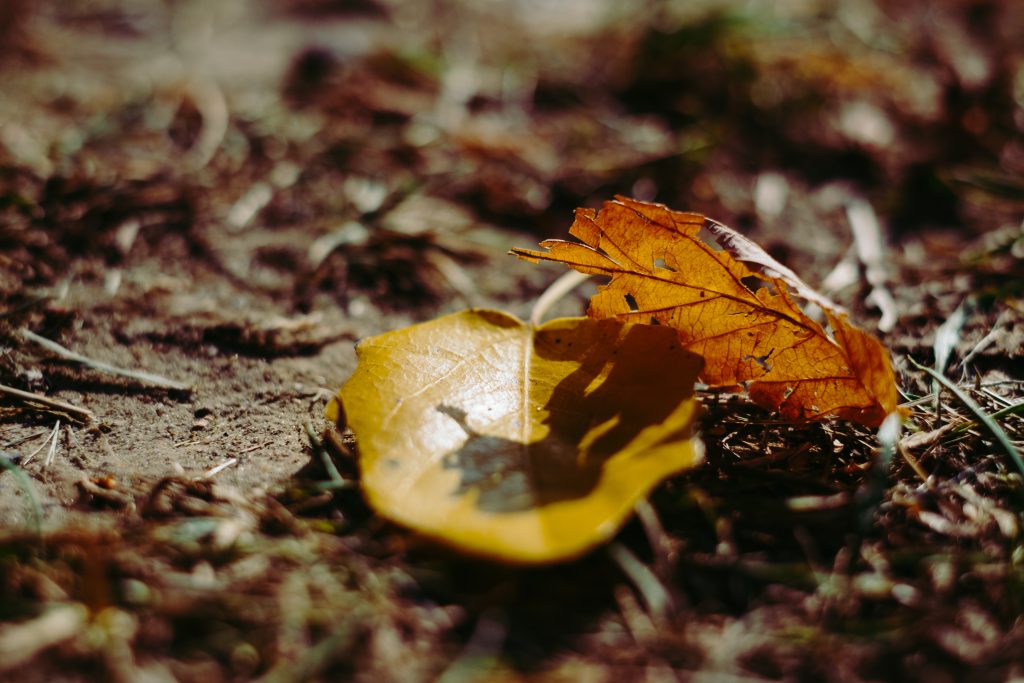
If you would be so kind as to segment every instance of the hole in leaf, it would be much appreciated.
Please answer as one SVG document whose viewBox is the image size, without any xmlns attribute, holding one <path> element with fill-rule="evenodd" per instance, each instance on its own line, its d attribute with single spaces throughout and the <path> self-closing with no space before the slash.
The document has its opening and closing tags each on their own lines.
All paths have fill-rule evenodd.
<svg viewBox="0 0 1024 683">
<path fill-rule="evenodd" d="M 741 279 L 741 283 L 752 293 L 756 293 L 760 289 L 769 286 L 769 283 L 756 276 L 751 275 Z"/>
<path fill-rule="evenodd" d="M 704 227 L 703 227 L 698 231 L 697 238 L 714 251 L 723 251 L 723 247 L 718 242 L 714 234 Z"/>
<path fill-rule="evenodd" d="M 654 260 L 653 265 L 655 269 L 659 269 L 666 270 L 670 272 L 677 272 L 675 268 L 668 266 L 666 262 L 663 258 L 658 258 Z"/>
<path fill-rule="evenodd" d="M 768 361 L 774 350 L 773 348 L 766 354 L 759 356 L 748 355 L 743 358 L 743 360 L 754 360 L 762 369 L 766 373 L 770 372 L 772 368 L 771 364 Z"/>
<path fill-rule="evenodd" d="M 637 302 L 635 298 L 631 293 L 627 293 L 624 298 L 626 302 L 629 307 L 630 312 L 635 312 L 639 311 L 639 307 Z"/>
</svg>

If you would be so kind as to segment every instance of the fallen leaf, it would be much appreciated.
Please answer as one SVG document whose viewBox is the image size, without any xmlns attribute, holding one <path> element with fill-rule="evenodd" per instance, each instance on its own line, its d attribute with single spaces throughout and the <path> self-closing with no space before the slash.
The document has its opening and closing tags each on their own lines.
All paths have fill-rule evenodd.
<svg viewBox="0 0 1024 683">
<path fill-rule="evenodd" d="M 361 484 L 369 503 L 384 517 L 470 553 L 519 564 L 547 563 L 576 557 L 611 537 L 632 511 L 635 502 L 668 475 L 697 465 L 703 451 L 692 427 L 697 408 L 693 386 L 702 363 L 698 357 L 682 349 L 674 332 L 664 328 L 585 318 L 560 319 L 535 327 L 498 311 L 468 310 L 364 340 L 357 346 L 358 366 L 327 413 L 336 418 L 342 406 L 359 445 Z"/>
<path fill-rule="evenodd" d="M 664 206 L 620 197 L 605 203 L 601 211 L 578 209 L 570 233 L 583 243 L 552 239 L 540 243 L 547 251 L 513 249 L 513 253 L 530 261 L 547 260 L 563 263 L 581 272 L 612 277 L 590 301 L 589 316 L 666 325 L 676 330 L 683 346 L 705 358 L 702 380 L 716 388 L 746 387 L 753 402 L 779 412 L 785 419 L 818 419 L 835 416 L 877 427 L 896 406 L 898 393 L 888 354 L 878 340 L 849 323 L 846 314 L 751 241 L 723 225 L 695 213 L 673 211 Z M 798 299 L 822 310 L 824 325 L 813 320 L 799 304 Z M 702 229 L 712 236 L 719 249 L 700 238 Z"/>
</svg>

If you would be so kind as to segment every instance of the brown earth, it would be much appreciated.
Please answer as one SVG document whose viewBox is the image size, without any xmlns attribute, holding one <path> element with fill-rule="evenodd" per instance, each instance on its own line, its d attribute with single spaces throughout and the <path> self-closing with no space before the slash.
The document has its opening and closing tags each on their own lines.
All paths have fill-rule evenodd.
<svg viewBox="0 0 1024 683">
<path fill-rule="evenodd" d="M 1013 2 L 929 2 L 929 12 L 893 2 L 694 4 L 650 3 L 627 11 L 615 3 L 270 1 L 32 3 L 21 0 L 0 9 L 0 384 L 90 410 L 94 419 L 0 391 L 0 448 L 10 471 L 0 471 L 0 680 L 336 680 L 1009 680 L 1023 675 L 1020 471 L 971 414 L 906 360 L 933 364 L 938 326 L 963 309 L 963 328 L 951 330 L 949 373 L 989 414 L 1020 403 L 1024 232 L 1024 11 Z M 574 206 L 596 206 L 617 192 L 704 212 L 747 233 L 875 330 L 884 313 L 870 296 L 876 284 L 893 293 L 894 325 L 877 332 L 893 353 L 910 416 L 891 469 L 875 467 L 876 435 L 846 423 L 787 425 L 731 396 L 704 396 L 707 466 L 663 485 L 610 551 L 550 570 L 517 570 L 454 557 L 374 518 L 354 488 L 330 489 L 322 456 L 355 479 L 354 443 L 323 422 L 324 405 L 355 367 L 354 340 L 469 306 L 495 307 L 523 316 L 561 270 L 511 259 L 508 249 L 566 233 Z M 866 200 L 882 221 L 881 280 L 857 261 L 847 209 Z M 32 334 L 133 375 L 86 367 L 41 346 Z M 1019 452 L 1024 426 L 1018 409 L 999 419 Z M 561 301 L 558 312 L 580 314 L 590 289 Z M 835 270 L 846 259 L 854 276 L 842 283 Z M 629 570 L 623 547 L 648 569 Z M 150 372 L 184 386 L 167 389 Z"/>
</svg>

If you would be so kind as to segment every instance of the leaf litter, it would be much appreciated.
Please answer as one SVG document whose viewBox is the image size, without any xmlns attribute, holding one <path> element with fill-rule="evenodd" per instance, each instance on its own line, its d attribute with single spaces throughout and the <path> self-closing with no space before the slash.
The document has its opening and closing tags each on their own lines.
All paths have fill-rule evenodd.
<svg viewBox="0 0 1024 683">
<path fill-rule="evenodd" d="M 600 680 L 731 677 L 776 680 L 1009 680 L 1021 671 L 1019 537 L 1012 532 L 1021 481 L 959 402 L 933 399 L 932 379 L 903 361 L 906 355 L 931 366 L 931 336 L 968 293 L 978 295 L 946 372 L 1020 446 L 1021 415 L 999 412 L 1021 401 L 1020 202 L 1010 185 L 981 182 L 1017 170 L 1020 7 L 1009 2 L 906 4 L 847 3 L 839 13 L 755 2 L 723 12 L 694 2 L 595 17 L 529 2 L 529 23 L 515 4 L 473 5 L 470 23 L 459 18 L 463 4 L 372 2 L 388 20 L 335 19 L 354 4 L 285 0 L 234 14 L 244 3 L 140 13 L 128 3 L 42 5 L 12 0 L 0 17 L 4 125 L 0 129 L 0 317 L 108 363 L 196 381 L 191 400 L 116 381 L 99 381 L 6 335 L 0 353 L 2 384 L 90 409 L 99 419 L 75 430 L 50 467 L 23 470 L 43 504 L 44 536 L 24 532 L 33 515 L 9 472 L 0 477 L 4 523 L 0 558 L 2 642 L 33 644 L 5 675 L 20 680 L 247 680 L 272 672 L 275 680 L 430 680 L 448 671 L 515 680 Z M 649 616 L 640 587 L 600 550 L 561 567 L 514 571 L 453 557 L 376 518 L 351 486 L 324 491 L 330 478 L 305 451 L 299 427 L 355 366 L 348 342 L 314 346 L 309 357 L 260 358 L 258 334 L 243 352 L 160 316 L 170 298 L 209 300 L 231 333 L 254 321 L 321 311 L 328 326 L 362 338 L 460 307 L 442 282 L 438 304 L 376 306 L 377 294 L 410 290 L 372 281 L 374 250 L 353 250 L 366 263 L 358 279 L 335 263 L 324 287 L 304 288 L 299 277 L 309 245 L 371 206 L 343 189 L 350 178 L 371 178 L 459 208 L 488 230 L 488 258 L 465 267 L 484 305 L 524 313 L 554 271 L 502 263 L 496 254 L 529 241 L 507 229 L 554 235 L 570 210 L 619 192 L 721 217 L 813 283 L 851 248 L 843 207 L 862 197 L 879 211 L 898 320 L 883 341 L 893 350 L 911 436 L 956 425 L 912 448 L 926 479 L 913 472 L 898 448 L 867 529 L 838 500 L 853 500 L 872 466 L 873 430 L 845 421 L 793 424 L 730 393 L 703 392 L 706 464 L 651 492 L 663 535 L 631 521 L 616 538 L 671 594 L 667 619 Z M 206 123 L 167 67 L 165 19 L 216 39 L 190 56 L 224 88 L 231 116 L 221 148 L 194 174 L 177 163 Z M 431 76 L 345 98 L 375 79 L 358 77 L 335 89 L 339 73 L 379 68 L 352 54 L 369 37 L 396 39 L 395 59 Z M 311 38 L 340 23 L 343 45 L 313 46 L 337 63 L 285 108 L 271 101 Z M 220 220 L 281 162 L 302 170 L 239 230 Z M 0 440 L 9 444 L 54 423 L 53 408 L 3 399 Z M 235 517 L 216 503 L 224 492 L 161 479 L 208 473 L 230 455 L 239 463 L 214 478 L 243 492 L 222 505 L 254 513 Z M 750 189 L 766 170 L 784 176 L 790 191 L 775 213 L 757 210 Z M 473 124 L 461 139 L 436 126 L 429 110 L 438 83 L 465 86 L 446 93 L 446 112 Z M 345 482 L 358 478 L 352 435 L 327 432 L 324 439 Z M 859 321 L 871 324 L 870 284 L 861 279 L 833 295 Z M 417 220 L 442 237 L 444 221 L 420 205 Z M 112 498 L 74 497 L 81 476 Z M 140 514 L 158 484 L 161 517 Z M 318 27 L 288 36 L 288 25 L 312 18 Z M 97 61 L 85 44 L 118 52 Z M 351 299 L 350 316 L 336 315 L 337 299 Z M 425 268 L 415 280 L 431 283 L 439 268 Z"/>
</svg>

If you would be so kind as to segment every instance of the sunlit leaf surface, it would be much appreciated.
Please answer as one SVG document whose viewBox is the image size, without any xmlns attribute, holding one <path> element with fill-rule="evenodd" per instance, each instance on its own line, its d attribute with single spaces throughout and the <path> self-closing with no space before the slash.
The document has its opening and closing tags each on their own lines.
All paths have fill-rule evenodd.
<svg viewBox="0 0 1024 683">
<path fill-rule="evenodd" d="M 578 209 L 570 233 L 581 241 L 547 240 L 541 244 L 545 251 L 517 249 L 513 252 L 526 259 L 559 261 L 583 273 L 610 276 L 610 281 L 592 298 L 588 314 L 595 318 L 661 324 L 675 329 L 683 346 L 705 358 L 704 381 L 715 387 L 746 386 L 753 401 L 796 421 L 836 416 L 877 427 L 896 408 L 897 390 L 888 353 L 878 340 L 854 326 L 841 311 L 750 240 L 723 225 L 694 213 L 671 211 L 664 206 L 621 197 L 605 203 L 601 210 Z M 821 324 L 807 313 L 808 306 L 821 310 Z M 701 237 L 702 230 L 711 236 L 707 242 Z"/>
<path fill-rule="evenodd" d="M 555 320 L 536 328 L 499 311 L 469 310 L 365 340 L 358 345 L 359 367 L 338 394 L 359 443 L 362 485 L 369 503 L 383 516 L 443 542 L 472 553 L 516 563 L 544 563 L 576 557 L 614 534 L 631 512 L 635 501 L 668 475 L 697 465 L 703 450 L 691 429 L 697 405 L 692 393 L 702 360 L 682 348 L 676 334 L 668 328 L 583 318 Z"/>
</svg>

